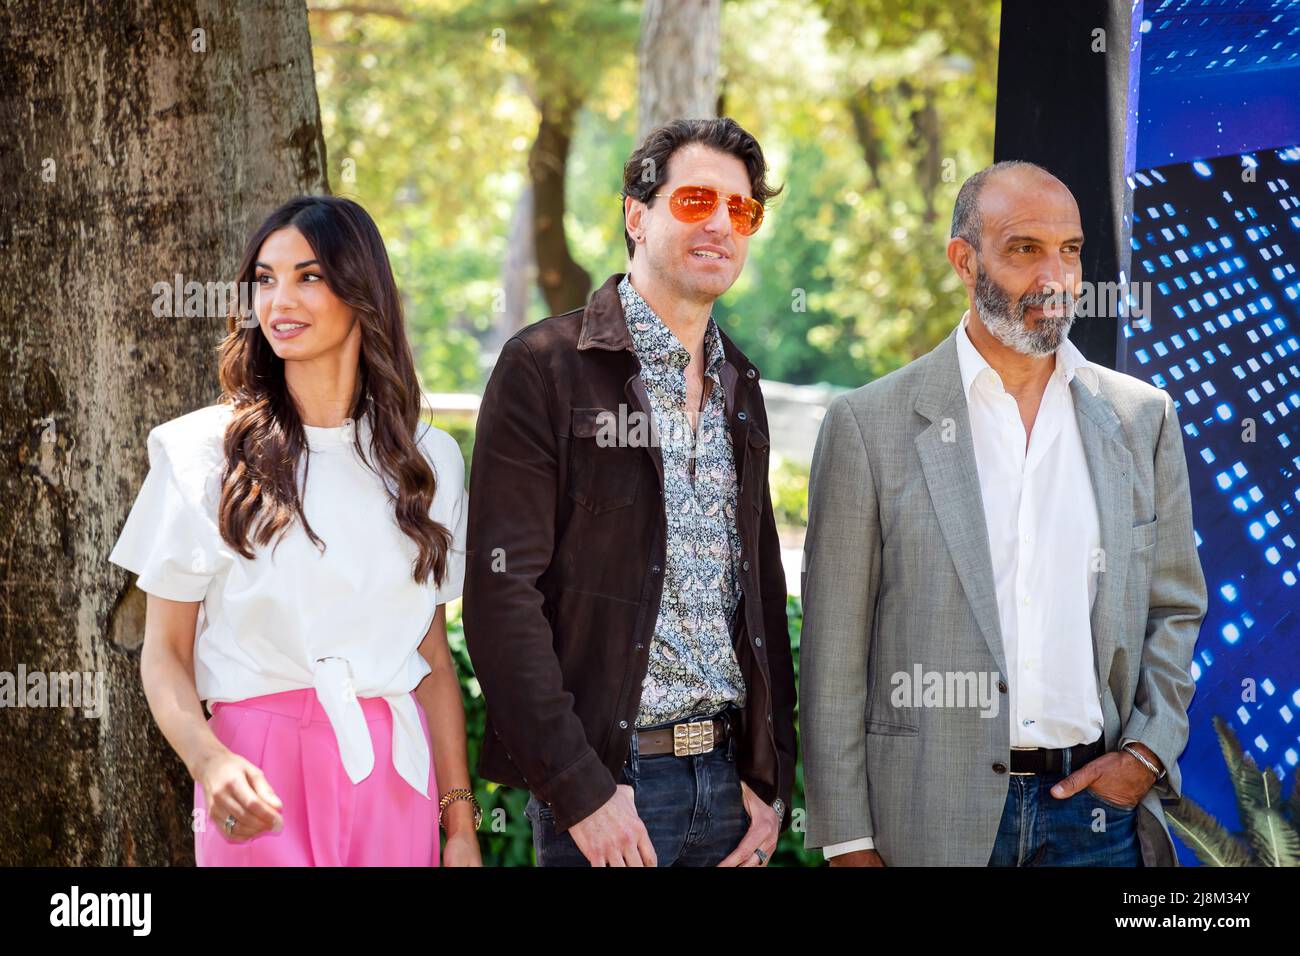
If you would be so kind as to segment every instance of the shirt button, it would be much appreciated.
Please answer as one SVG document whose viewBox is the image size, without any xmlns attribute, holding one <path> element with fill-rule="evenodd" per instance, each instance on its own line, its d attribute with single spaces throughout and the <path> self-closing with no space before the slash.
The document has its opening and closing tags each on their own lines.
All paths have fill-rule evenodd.
<svg viewBox="0 0 1300 956">
<path fill-rule="evenodd" d="M 620 720 L 619 725 L 620 729 L 627 729 L 628 725 L 627 720 Z"/>
<path fill-rule="evenodd" d="M 997 774 L 1003 774 L 1007 772 L 1007 768 L 1005 764 L 999 762 L 993 764 L 992 767 L 993 771 Z"/>
<path fill-rule="evenodd" d="M 660 565 L 655 564 L 651 566 L 651 571 L 654 575 L 660 573 L 661 569 Z"/>
<path fill-rule="evenodd" d="M 1026 605 L 1030 604 L 1030 596 L 1026 595 L 1023 600 L 1023 603 Z"/>
<path fill-rule="evenodd" d="M 640 643 L 635 644 L 635 648 L 639 650 L 644 648 L 644 644 Z"/>
<path fill-rule="evenodd" d="M 752 379 L 756 378 L 756 369 L 751 368 L 746 371 L 747 378 Z"/>
<path fill-rule="evenodd" d="M 1004 680 L 999 680 L 997 687 L 1000 693 L 1007 693 L 1008 687 Z"/>
<path fill-rule="evenodd" d="M 746 572 L 750 570 L 750 561 L 746 560 L 742 562 L 742 569 Z"/>
<path fill-rule="evenodd" d="M 1030 543 L 1031 539 L 1030 535 L 1026 534 L 1023 539 L 1025 543 Z"/>
<path fill-rule="evenodd" d="M 737 419 L 742 422 L 747 420 L 747 412 L 742 411 L 737 414 Z"/>
<path fill-rule="evenodd" d="M 761 637 L 760 639 L 756 637 L 755 640 L 755 644 L 757 647 L 761 647 L 762 643 Z"/>
</svg>

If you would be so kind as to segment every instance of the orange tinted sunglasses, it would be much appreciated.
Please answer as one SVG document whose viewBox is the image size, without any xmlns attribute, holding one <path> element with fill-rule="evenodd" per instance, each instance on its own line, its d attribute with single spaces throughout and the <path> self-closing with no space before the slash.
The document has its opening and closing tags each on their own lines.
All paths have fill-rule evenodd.
<svg viewBox="0 0 1300 956">
<path fill-rule="evenodd" d="M 670 196 L 669 208 L 673 216 L 680 221 L 690 223 L 701 222 L 712 216 L 717 207 L 720 197 L 719 191 L 710 187 L 685 185 L 676 189 L 670 194 L 656 193 L 655 197 Z M 732 194 L 726 198 L 729 215 L 734 229 L 739 234 L 749 236 L 756 232 L 762 224 L 765 208 L 755 199 L 737 194 Z"/>
</svg>

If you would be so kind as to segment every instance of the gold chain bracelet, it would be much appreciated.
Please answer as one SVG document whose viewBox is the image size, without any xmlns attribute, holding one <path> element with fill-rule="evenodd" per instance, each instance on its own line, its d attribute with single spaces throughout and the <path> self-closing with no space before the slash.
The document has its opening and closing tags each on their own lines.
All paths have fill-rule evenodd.
<svg viewBox="0 0 1300 956">
<path fill-rule="evenodd" d="M 467 800 L 472 803 L 474 811 L 474 826 L 476 831 L 479 829 L 482 817 L 481 807 L 471 790 L 464 788 L 454 788 L 442 796 L 439 803 L 439 827 L 445 830 L 443 823 L 443 815 L 446 808 L 452 803 L 458 800 Z"/>
</svg>

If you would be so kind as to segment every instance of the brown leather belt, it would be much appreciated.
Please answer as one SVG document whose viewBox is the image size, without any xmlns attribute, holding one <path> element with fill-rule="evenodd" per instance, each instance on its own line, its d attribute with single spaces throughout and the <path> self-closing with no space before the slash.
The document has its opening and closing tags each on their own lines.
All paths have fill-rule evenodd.
<svg viewBox="0 0 1300 956">
<path fill-rule="evenodd" d="M 730 739 L 731 735 L 730 722 L 719 717 L 680 722 L 660 728 L 634 731 L 638 755 L 643 757 L 660 755 L 689 756 L 710 752 Z"/>
</svg>

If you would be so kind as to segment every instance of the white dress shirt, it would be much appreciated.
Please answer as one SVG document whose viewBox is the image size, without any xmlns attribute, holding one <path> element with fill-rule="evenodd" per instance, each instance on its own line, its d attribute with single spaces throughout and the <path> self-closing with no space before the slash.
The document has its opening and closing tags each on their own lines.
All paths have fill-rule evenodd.
<svg viewBox="0 0 1300 956">
<path fill-rule="evenodd" d="M 301 688 L 314 688 L 335 732 L 344 769 L 354 784 L 366 778 L 375 766 L 373 746 L 358 697 L 386 698 L 393 716 L 392 762 L 399 774 L 428 799 L 429 748 L 411 692 L 431 668 L 417 650 L 440 605 L 461 595 L 464 573 L 467 508 L 463 460 L 456 442 L 444 431 L 421 422 L 418 444 L 436 473 L 437 489 L 429 514 L 454 535 L 443 583 L 416 584 L 411 573 L 419 548 L 399 529 L 384 481 L 363 463 L 352 445 L 353 427 L 360 429 L 363 445 L 369 452 L 370 417 L 334 428 L 305 426 L 308 448 L 298 463 L 305 516 L 326 549 L 321 553 L 295 519 L 283 539 L 264 547 L 249 543 L 256 557 L 247 560 L 231 549 L 217 532 L 224 430 L 233 410 L 227 404 L 208 406 L 155 427 L 148 436 L 150 469 L 109 560 L 137 574 L 141 590 L 174 601 L 202 601 L 196 625 L 195 674 L 199 699 L 230 702 Z"/>
<path fill-rule="evenodd" d="M 1010 678 L 1009 693 L 1010 746 L 1058 749 L 1092 742 L 1102 735 L 1103 719 L 1097 685 L 1090 619 L 1102 558 L 1098 512 L 1069 384 L 1076 374 L 1093 395 L 1100 389 L 1097 373 L 1068 338 L 1057 351 L 1055 369 L 1047 383 L 1028 443 L 1016 400 L 971 342 L 966 330 L 968 311 L 957 330 L 956 341 L 988 535 L 1001 633 Z M 875 846 L 870 837 L 824 847 L 825 858 Z"/>
</svg>

